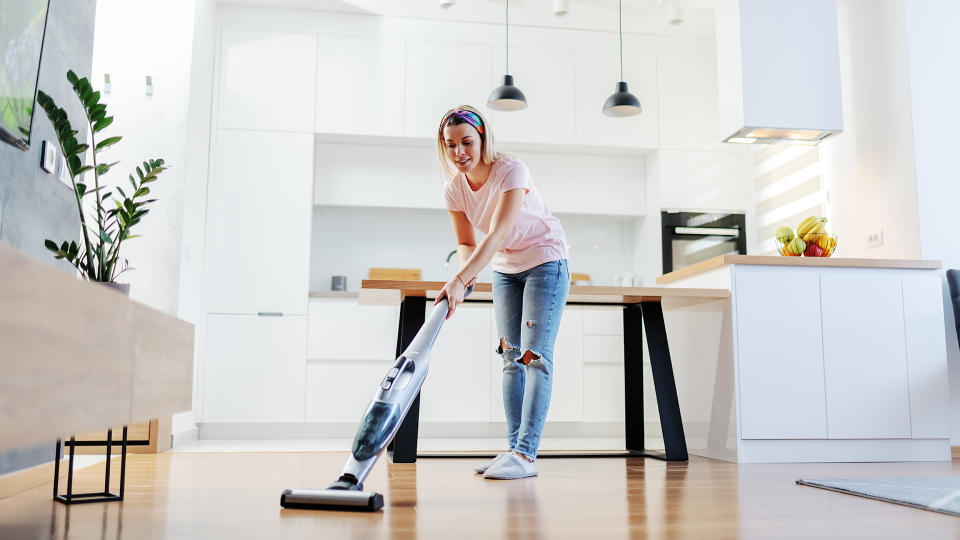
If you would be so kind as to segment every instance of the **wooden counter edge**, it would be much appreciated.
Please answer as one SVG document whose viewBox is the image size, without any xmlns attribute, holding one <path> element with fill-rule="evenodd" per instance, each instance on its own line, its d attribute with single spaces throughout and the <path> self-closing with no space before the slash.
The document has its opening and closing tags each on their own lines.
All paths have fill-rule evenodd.
<svg viewBox="0 0 960 540">
<path fill-rule="evenodd" d="M 663 275 L 655 279 L 658 285 L 670 283 L 715 269 L 729 264 L 784 266 L 821 267 L 874 268 L 935 270 L 942 268 L 942 262 L 933 260 L 890 259 L 854 258 L 796 257 L 749 255 L 721 255 Z"/>
<path fill-rule="evenodd" d="M 725 289 L 693 288 L 634 287 L 596 286 L 573 285 L 570 289 L 568 303 L 595 301 L 601 303 L 634 303 L 642 301 L 655 301 L 665 297 L 700 298 L 720 299 L 729 297 L 729 291 Z M 437 281 L 362 280 L 361 297 L 365 296 L 362 291 L 387 290 L 399 290 L 399 298 L 410 296 L 435 296 L 427 293 L 439 291 L 445 283 Z M 483 293 L 492 293 L 492 285 L 488 283 L 476 283 L 474 292 Z"/>
</svg>

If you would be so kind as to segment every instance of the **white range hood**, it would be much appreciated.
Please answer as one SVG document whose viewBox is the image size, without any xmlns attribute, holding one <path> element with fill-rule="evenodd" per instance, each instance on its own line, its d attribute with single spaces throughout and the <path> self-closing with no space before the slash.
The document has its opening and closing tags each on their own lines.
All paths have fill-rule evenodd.
<svg viewBox="0 0 960 540">
<path fill-rule="evenodd" d="M 718 78 L 721 134 L 723 142 L 746 143 L 785 142 L 812 145 L 842 131 L 841 91 L 836 0 L 717 0 L 717 27 Z"/>
</svg>

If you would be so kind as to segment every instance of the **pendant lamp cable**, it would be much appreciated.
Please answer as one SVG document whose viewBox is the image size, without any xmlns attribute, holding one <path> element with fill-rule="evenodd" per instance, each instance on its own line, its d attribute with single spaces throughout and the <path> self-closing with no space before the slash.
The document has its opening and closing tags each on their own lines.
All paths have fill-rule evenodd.
<svg viewBox="0 0 960 540">
<path fill-rule="evenodd" d="M 506 0 L 505 17 L 505 33 L 506 37 L 505 60 L 505 66 L 506 64 L 505 74 L 509 75 L 509 0 Z"/>
<path fill-rule="evenodd" d="M 618 0 L 618 7 L 619 34 L 620 44 L 620 81 L 624 81 L 623 74 L 623 63 L 622 59 L 623 53 L 622 26 L 622 0 Z"/>
</svg>

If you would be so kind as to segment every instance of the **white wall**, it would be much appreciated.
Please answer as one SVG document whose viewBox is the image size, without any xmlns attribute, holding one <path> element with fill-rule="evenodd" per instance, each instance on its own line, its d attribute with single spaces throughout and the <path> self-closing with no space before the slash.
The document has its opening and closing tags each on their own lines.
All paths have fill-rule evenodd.
<svg viewBox="0 0 960 540">
<path fill-rule="evenodd" d="M 820 145 L 824 180 L 828 190 L 832 214 L 831 230 L 838 234 L 843 257 L 919 258 L 921 254 L 917 206 L 917 194 L 911 118 L 911 104 L 902 0 L 838 0 L 838 16 L 844 126 L 844 132 Z M 883 230 L 884 242 L 882 246 L 868 249 L 866 242 L 869 233 Z"/>
<path fill-rule="evenodd" d="M 955 66 L 955 59 L 960 57 L 960 34 L 956 33 L 955 24 L 960 18 L 960 4 L 951 0 L 932 0 L 921 2 L 906 2 L 904 6 L 913 134 L 913 150 L 915 158 L 921 257 L 942 260 L 945 268 L 960 268 L 960 247 L 955 238 L 956 213 L 960 195 L 960 173 L 956 166 L 955 133 L 960 121 L 960 71 Z M 951 302 L 944 283 L 945 330 L 950 376 L 953 444 L 960 444 L 960 357 Z"/>
<path fill-rule="evenodd" d="M 131 297 L 170 314 L 177 313 L 187 147 L 187 126 L 195 4 L 193 0 L 168 3 L 161 3 L 145 0 L 98 0 L 91 82 L 95 88 L 102 89 L 105 72 L 111 75 L 111 93 L 101 95 L 115 121 L 103 136 L 123 135 L 123 140 L 98 156 L 99 160 L 121 161 L 104 179 L 111 185 L 128 186 L 127 176 L 144 160 L 163 157 L 169 167 L 151 186 L 150 198 L 157 198 L 148 215 L 131 230 L 143 238 L 130 240 L 122 246 L 121 259 L 128 259 L 133 270 L 124 273 L 117 281 L 131 283 Z M 146 75 L 153 77 L 153 95 L 145 94 Z"/>
</svg>

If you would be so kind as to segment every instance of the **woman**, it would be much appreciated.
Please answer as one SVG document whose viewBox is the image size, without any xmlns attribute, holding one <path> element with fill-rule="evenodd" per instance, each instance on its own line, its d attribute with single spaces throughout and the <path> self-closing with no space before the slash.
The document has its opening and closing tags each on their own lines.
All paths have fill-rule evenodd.
<svg viewBox="0 0 960 540">
<path fill-rule="evenodd" d="M 536 476 L 534 464 L 551 396 L 554 344 L 570 285 L 565 234 L 558 219 L 551 215 L 533 183 L 526 167 L 517 157 L 496 153 L 490 127 L 478 110 L 467 105 L 447 112 L 440 123 L 437 140 L 440 163 L 448 178 L 444 188 L 444 196 L 458 242 L 459 271 L 444 287 L 437 299 L 448 298 L 451 317 L 463 299 L 465 289 L 476 281 L 477 274 L 492 260 L 493 276 L 493 304 L 500 338 L 496 351 L 503 357 L 503 396 L 507 427 L 508 450 L 474 471 L 492 479 L 513 479 Z M 474 227 L 486 234 L 480 243 L 475 240 Z"/>
</svg>

